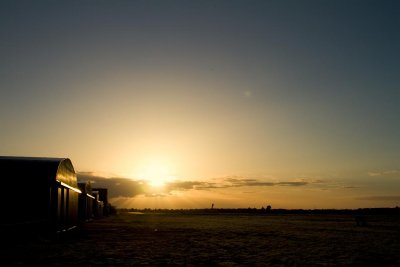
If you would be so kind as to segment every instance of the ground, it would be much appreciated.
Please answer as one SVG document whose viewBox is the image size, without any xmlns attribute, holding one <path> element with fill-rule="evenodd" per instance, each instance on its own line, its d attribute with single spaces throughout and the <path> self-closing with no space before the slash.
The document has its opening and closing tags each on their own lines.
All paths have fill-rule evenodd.
<svg viewBox="0 0 400 267">
<path fill-rule="evenodd" d="M 208 214 L 132 213 L 124 212 L 116 215 L 86 223 L 83 228 L 73 234 L 56 237 L 34 235 L 25 237 L 23 241 L 15 239 L 2 249 L 1 256 L 5 265 L 18 264 L 38 264 L 44 266 L 69 266 L 73 265 L 90 266 L 400 266 L 400 218 L 396 216 L 375 215 L 367 217 L 367 226 L 357 226 L 353 215 L 303 215 L 239 214 Z"/>
</svg>

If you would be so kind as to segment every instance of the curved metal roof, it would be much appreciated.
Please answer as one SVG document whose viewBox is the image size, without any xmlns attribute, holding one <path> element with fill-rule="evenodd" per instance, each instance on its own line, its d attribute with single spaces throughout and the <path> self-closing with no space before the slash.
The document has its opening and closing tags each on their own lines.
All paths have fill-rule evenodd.
<svg viewBox="0 0 400 267">
<path fill-rule="evenodd" d="M 19 182 L 24 183 L 28 178 L 32 184 L 32 182 L 40 184 L 41 183 L 46 183 L 50 184 L 54 181 L 57 181 L 77 189 L 77 178 L 71 160 L 67 158 L 52 158 L 30 157 L 20 157 L 0 156 L 0 175 L 3 179 L 2 180 L 7 184 Z"/>
</svg>

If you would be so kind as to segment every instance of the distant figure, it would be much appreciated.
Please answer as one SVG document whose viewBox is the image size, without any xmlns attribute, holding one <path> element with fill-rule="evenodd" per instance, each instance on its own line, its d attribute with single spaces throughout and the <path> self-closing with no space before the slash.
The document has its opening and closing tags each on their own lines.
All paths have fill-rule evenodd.
<svg viewBox="0 0 400 267">
<path fill-rule="evenodd" d="M 364 216 L 359 215 L 355 216 L 356 225 L 359 226 L 367 226 L 367 224 L 366 217 Z"/>
<path fill-rule="evenodd" d="M 212 210 L 214 207 L 214 203 L 212 203 L 211 208 Z"/>
<path fill-rule="evenodd" d="M 270 213 L 272 208 L 271 207 L 269 204 L 266 209 L 266 212 L 269 213 Z"/>
</svg>

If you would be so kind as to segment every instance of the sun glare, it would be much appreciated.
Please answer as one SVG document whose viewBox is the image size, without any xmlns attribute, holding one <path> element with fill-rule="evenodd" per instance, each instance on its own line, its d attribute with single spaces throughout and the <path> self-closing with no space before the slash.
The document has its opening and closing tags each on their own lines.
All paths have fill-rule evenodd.
<svg viewBox="0 0 400 267">
<path fill-rule="evenodd" d="M 155 187 L 162 187 L 166 185 L 166 183 L 167 183 L 171 181 L 175 178 L 171 175 L 169 166 L 167 164 L 158 162 L 154 162 L 146 165 L 146 166 L 142 171 L 141 178 L 149 183 L 150 186 Z"/>
</svg>

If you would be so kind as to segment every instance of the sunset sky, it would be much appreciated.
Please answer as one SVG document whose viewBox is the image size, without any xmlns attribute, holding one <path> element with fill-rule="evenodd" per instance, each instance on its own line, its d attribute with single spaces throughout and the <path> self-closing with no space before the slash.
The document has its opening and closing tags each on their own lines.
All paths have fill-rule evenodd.
<svg viewBox="0 0 400 267">
<path fill-rule="evenodd" d="M 284 1 L 144 1 L 0 1 L 0 156 L 67 157 L 71 159 L 80 180 L 91 180 L 95 185 L 109 188 L 112 203 L 118 207 L 147 208 L 209 208 L 213 202 L 217 208 L 259 207 L 270 205 L 274 208 L 344 208 L 400 206 L 400 1 Z"/>
</svg>

